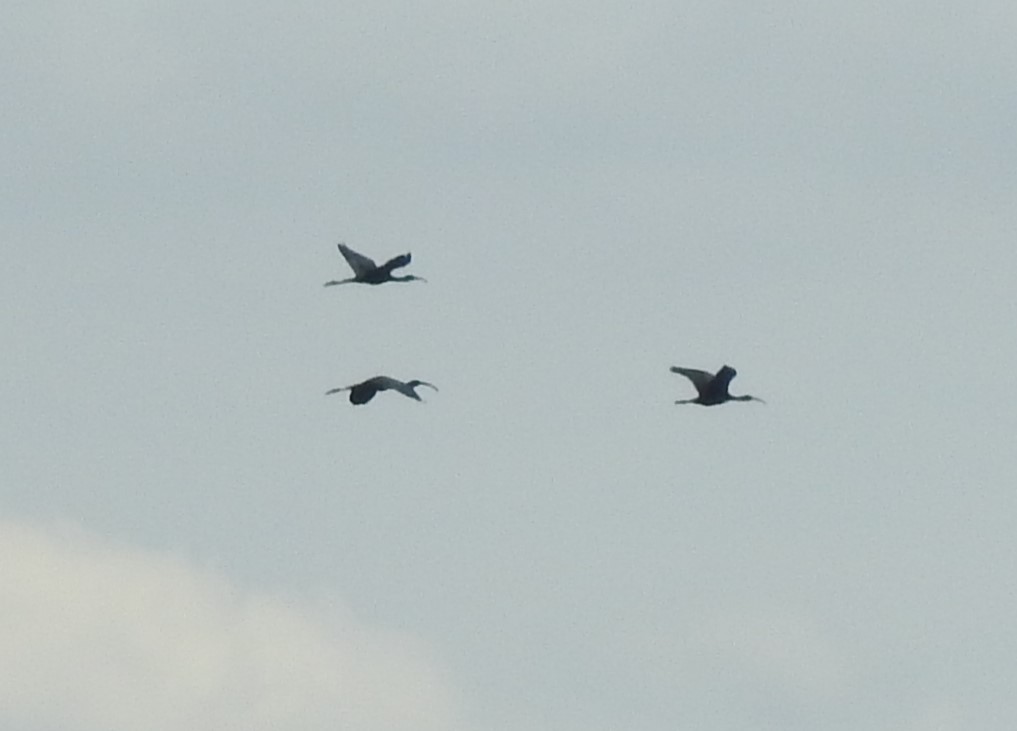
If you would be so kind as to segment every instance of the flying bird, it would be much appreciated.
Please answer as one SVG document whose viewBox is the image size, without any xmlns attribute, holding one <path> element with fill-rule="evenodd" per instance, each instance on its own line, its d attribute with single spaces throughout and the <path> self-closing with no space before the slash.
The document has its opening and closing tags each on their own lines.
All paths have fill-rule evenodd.
<svg viewBox="0 0 1017 731">
<path fill-rule="evenodd" d="M 385 376 L 375 376 L 355 385 L 332 389 L 326 392 L 327 395 L 350 390 L 349 401 L 353 404 L 359 405 L 368 403 L 378 392 L 392 389 L 408 397 L 418 401 L 423 401 L 414 389 L 420 386 L 427 386 L 437 391 L 437 387 L 430 383 L 418 380 L 412 380 L 408 382 L 404 382 Z"/>
<path fill-rule="evenodd" d="M 677 400 L 675 404 L 686 404 L 693 403 L 708 406 L 721 404 L 731 400 L 740 401 L 757 401 L 765 403 L 762 399 L 748 395 L 733 396 L 728 392 L 728 387 L 732 379 L 737 375 L 737 370 L 725 364 L 715 375 L 701 370 L 672 366 L 670 370 L 686 377 L 691 381 L 699 393 L 695 399 Z"/>
<path fill-rule="evenodd" d="M 395 270 L 407 266 L 411 261 L 411 254 L 407 253 L 392 258 L 379 267 L 372 259 L 353 250 L 342 243 L 338 243 L 338 249 L 354 272 L 354 277 L 345 279 L 326 282 L 324 286 L 330 286 L 348 283 L 363 283 L 375 285 L 390 281 L 406 282 L 415 280 L 426 281 L 421 277 L 411 275 L 395 276 L 391 273 Z"/>
</svg>

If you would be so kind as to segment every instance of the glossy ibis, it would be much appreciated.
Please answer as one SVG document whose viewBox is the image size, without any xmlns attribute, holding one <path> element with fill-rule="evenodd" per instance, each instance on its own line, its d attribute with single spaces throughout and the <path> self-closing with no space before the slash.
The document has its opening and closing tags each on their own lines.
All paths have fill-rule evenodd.
<svg viewBox="0 0 1017 731">
<path fill-rule="evenodd" d="M 363 283 L 375 285 L 390 281 L 404 282 L 413 281 L 427 281 L 420 277 L 412 275 L 395 276 L 391 273 L 395 270 L 407 266 L 411 261 L 411 254 L 407 253 L 392 258 L 380 266 L 371 259 L 353 250 L 342 243 L 338 243 L 338 249 L 354 272 L 354 277 L 341 280 L 334 280 L 326 282 L 324 286 L 330 286 L 348 283 Z"/>
<path fill-rule="evenodd" d="M 395 390 L 408 397 L 418 401 L 422 400 L 414 389 L 420 386 L 427 386 L 437 391 L 437 387 L 427 382 L 416 380 L 405 382 L 385 376 L 376 376 L 351 386 L 331 389 L 325 393 L 328 395 L 344 391 L 350 391 L 349 401 L 354 404 L 359 405 L 368 403 L 378 392 L 388 390 Z"/>
<path fill-rule="evenodd" d="M 686 404 L 693 403 L 708 406 L 716 405 L 731 401 L 757 401 L 765 403 L 762 399 L 748 395 L 733 396 L 729 393 L 728 388 L 731 381 L 737 374 L 737 370 L 725 364 L 715 375 L 701 370 L 672 366 L 670 370 L 686 377 L 691 381 L 699 393 L 695 399 L 677 400 L 675 404 Z"/>
</svg>

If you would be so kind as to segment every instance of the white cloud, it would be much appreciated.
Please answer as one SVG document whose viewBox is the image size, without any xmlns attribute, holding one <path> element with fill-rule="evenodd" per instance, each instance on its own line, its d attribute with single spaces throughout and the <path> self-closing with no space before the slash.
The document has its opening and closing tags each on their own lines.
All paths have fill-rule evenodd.
<svg viewBox="0 0 1017 731">
<path fill-rule="evenodd" d="M 344 609 L 242 590 L 219 576 L 169 556 L 118 546 L 68 529 L 53 530 L 3 521 L 0 530 L 0 678 L 0 725 L 10 729 L 57 728 L 75 731 L 214 729 L 345 728 L 362 730 L 447 729 L 455 726 L 456 702 L 439 668 L 419 639 L 365 625 Z"/>
</svg>

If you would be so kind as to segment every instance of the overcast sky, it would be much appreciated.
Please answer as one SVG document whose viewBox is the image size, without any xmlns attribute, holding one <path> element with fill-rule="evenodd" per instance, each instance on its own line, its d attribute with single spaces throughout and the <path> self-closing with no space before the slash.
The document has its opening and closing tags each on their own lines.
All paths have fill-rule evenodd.
<svg viewBox="0 0 1017 731">
<path fill-rule="evenodd" d="M 0 276 L 0 510 L 0 726 L 17 731 L 339 730 L 378 731 L 963 731 L 1017 728 L 1016 417 L 1006 383 L 1017 362 L 1014 291 L 1017 274 L 1017 13 L 1012 2 L 530 2 L 158 2 L 14 3 L 0 28 L 0 234 L 6 245 Z M 429 283 L 321 287 L 350 273 L 335 247 L 339 240 L 379 260 L 412 250 L 411 271 Z M 768 400 L 709 408 L 673 405 L 694 392 L 671 364 L 715 370 L 726 363 L 740 370 L 731 390 Z M 419 404 L 390 391 L 361 408 L 323 392 L 378 374 L 436 383 Z"/>
</svg>

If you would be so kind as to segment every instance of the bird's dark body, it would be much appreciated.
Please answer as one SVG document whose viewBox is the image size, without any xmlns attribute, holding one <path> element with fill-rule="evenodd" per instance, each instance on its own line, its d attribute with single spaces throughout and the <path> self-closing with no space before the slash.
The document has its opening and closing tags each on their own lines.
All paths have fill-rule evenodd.
<svg viewBox="0 0 1017 731">
<path fill-rule="evenodd" d="M 704 388 L 700 394 L 698 401 L 701 405 L 708 406 L 722 404 L 731 398 L 728 389 L 731 380 L 737 375 L 736 370 L 725 364 L 718 372 L 715 376 Z"/>
<path fill-rule="evenodd" d="M 360 405 L 368 403 L 380 390 L 377 386 L 369 383 L 363 383 L 355 386 L 350 389 L 349 400 L 352 404 Z"/>
<path fill-rule="evenodd" d="M 384 377 L 375 377 L 353 386 L 350 390 L 349 401 L 354 404 L 359 405 L 368 403 L 379 392 L 387 390 L 394 387 L 391 379 Z M 417 384 L 411 381 L 405 385 L 411 388 Z M 420 400 L 416 394 L 411 391 L 410 397 Z"/>
</svg>

